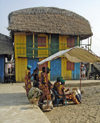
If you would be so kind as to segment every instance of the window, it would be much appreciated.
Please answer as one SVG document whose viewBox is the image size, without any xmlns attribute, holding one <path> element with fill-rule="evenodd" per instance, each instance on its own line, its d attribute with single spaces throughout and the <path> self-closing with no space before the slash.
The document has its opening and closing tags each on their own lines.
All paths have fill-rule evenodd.
<svg viewBox="0 0 100 123">
<path fill-rule="evenodd" d="M 67 70 L 74 70 L 74 63 L 69 61 L 67 61 Z"/>
<path fill-rule="evenodd" d="M 38 37 L 38 47 L 46 47 L 46 37 Z"/>
<path fill-rule="evenodd" d="M 69 37 L 68 39 L 67 37 L 67 47 L 69 47 L 70 48 L 75 46 L 75 43 L 74 38 Z"/>
</svg>

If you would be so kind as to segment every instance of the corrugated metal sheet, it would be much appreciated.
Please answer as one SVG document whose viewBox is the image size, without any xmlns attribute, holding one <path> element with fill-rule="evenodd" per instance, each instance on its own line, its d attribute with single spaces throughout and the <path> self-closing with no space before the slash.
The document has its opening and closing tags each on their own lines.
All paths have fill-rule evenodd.
<svg viewBox="0 0 100 123">
<path fill-rule="evenodd" d="M 35 39 L 34 32 L 33 34 L 33 59 L 34 57 L 34 45 Z"/>
<path fill-rule="evenodd" d="M 62 50 L 67 49 L 67 36 L 59 36 L 59 50 Z"/>
<path fill-rule="evenodd" d="M 34 56 L 35 58 L 38 57 L 38 35 L 36 34 L 34 34 L 34 45 L 33 43 L 34 47 Z"/>
<path fill-rule="evenodd" d="M 50 60 L 48 63 L 48 68 L 50 68 Z M 49 71 L 48 78 L 50 81 L 50 73 Z"/>
<path fill-rule="evenodd" d="M 4 82 L 4 65 L 5 59 L 4 61 L 4 56 L 0 56 L 0 82 Z"/>
<path fill-rule="evenodd" d="M 74 70 L 74 63 L 69 61 L 67 61 L 67 70 Z"/>
<path fill-rule="evenodd" d="M 71 79 L 72 77 L 72 71 L 71 70 L 67 70 L 67 59 L 66 58 L 62 58 L 61 61 L 61 74 L 64 79 Z"/>
<path fill-rule="evenodd" d="M 33 35 L 32 34 L 28 34 L 27 36 L 26 34 L 26 51 L 27 57 L 32 58 L 33 56 Z"/>
<path fill-rule="evenodd" d="M 24 82 L 25 72 L 27 69 L 27 58 L 16 58 L 15 61 L 15 69 L 16 77 L 16 81 L 22 82 L 23 80 Z"/>
<path fill-rule="evenodd" d="M 61 76 L 61 59 L 60 58 L 58 59 L 52 60 L 50 63 L 50 70 L 51 68 L 50 75 L 50 80 L 56 80 L 57 78 L 57 77 Z"/>
<path fill-rule="evenodd" d="M 48 37 L 48 56 L 52 55 L 51 54 L 51 34 L 49 34 Z"/>
<path fill-rule="evenodd" d="M 38 37 L 40 39 L 44 38 L 45 41 L 46 39 L 44 46 L 43 43 L 45 42 L 41 41 L 41 43 L 40 45 L 38 41 L 38 56 L 39 58 L 44 57 L 48 57 L 48 36 L 44 34 L 39 34 Z"/>
<path fill-rule="evenodd" d="M 74 37 L 68 37 L 67 40 L 67 47 L 70 48 L 75 46 L 75 41 Z"/>
<path fill-rule="evenodd" d="M 78 35 L 77 40 L 77 45 L 80 46 L 80 40 Z"/>
<path fill-rule="evenodd" d="M 74 71 L 72 71 L 72 78 L 73 80 L 77 80 L 80 79 L 80 63 L 75 63 L 74 67 Z"/>
<path fill-rule="evenodd" d="M 59 35 L 53 34 L 51 36 L 51 55 L 59 51 Z"/>
<path fill-rule="evenodd" d="M 79 45 L 78 44 L 77 37 L 75 37 L 75 46 Z"/>
<path fill-rule="evenodd" d="M 38 58 L 32 59 L 28 58 L 28 60 L 27 64 L 32 66 L 31 70 L 31 74 L 32 74 L 34 69 L 39 66 L 37 64 L 39 60 Z"/>
<path fill-rule="evenodd" d="M 42 67 L 43 67 L 47 68 L 48 66 L 48 62 L 44 62 L 46 63 L 39 65 L 39 71 L 42 71 Z M 38 60 L 40 61 L 44 59 L 42 59 L 42 58 Z"/>
<path fill-rule="evenodd" d="M 61 61 L 61 76 L 65 79 L 67 79 L 67 72 L 66 67 L 67 69 L 67 63 L 66 65 L 67 61 L 66 58 L 62 58 Z"/>
<path fill-rule="evenodd" d="M 26 34 L 24 33 L 16 33 L 14 34 L 14 38 L 15 52 L 15 58 L 20 57 L 26 57 Z"/>
</svg>

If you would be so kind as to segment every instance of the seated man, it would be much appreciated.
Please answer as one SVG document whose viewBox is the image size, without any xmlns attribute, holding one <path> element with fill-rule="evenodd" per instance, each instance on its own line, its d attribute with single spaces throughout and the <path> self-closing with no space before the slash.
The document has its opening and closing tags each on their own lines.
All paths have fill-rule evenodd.
<svg viewBox="0 0 100 123">
<path fill-rule="evenodd" d="M 54 85 L 53 89 L 57 91 L 58 86 L 60 86 L 60 77 L 57 77 L 57 80 L 54 84 Z"/>
<path fill-rule="evenodd" d="M 58 103 L 57 100 L 61 100 L 59 101 L 63 103 L 61 104 L 64 104 L 66 99 L 64 92 L 64 87 L 61 83 L 61 77 L 57 77 L 57 81 L 54 83 L 53 92 L 55 96 L 55 100 L 53 102 L 55 103 L 53 104 Z"/>
<path fill-rule="evenodd" d="M 58 77 L 56 82 L 54 84 L 54 88 L 58 93 L 60 95 L 64 95 L 65 91 L 64 93 L 65 89 L 64 85 L 65 83 L 65 79 L 64 81 L 62 77 Z M 68 91 L 67 89 L 66 91 Z"/>
<path fill-rule="evenodd" d="M 57 81 L 54 85 L 54 90 L 55 88 L 58 94 L 59 94 L 59 98 L 61 98 L 63 94 L 64 99 L 65 99 L 66 96 L 66 99 L 71 100 L 76 104 L 79 104 L 79 102 L 76 97 L 75 93 L 73 92 L 67 94 L 65 93 L 69 91 L 69 89 L 65 89 L 65 80 L 62 79 L 64 78 L 60 78 L 59 81 Z M 61 95 L 61 96 L 60 97 L 60 95 Z M 64 101 L 65 101 L 66 100 L 64 100 Z"/>
</svg>

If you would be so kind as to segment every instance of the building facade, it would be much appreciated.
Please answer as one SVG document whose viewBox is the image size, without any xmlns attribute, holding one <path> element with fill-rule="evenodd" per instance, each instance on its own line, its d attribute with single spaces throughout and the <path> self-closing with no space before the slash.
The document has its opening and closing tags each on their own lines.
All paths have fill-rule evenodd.
<svg viewBox="0 0 100 123">
<path fill-rule="evenodd" d="M 67 49 L 75 46 L 79 46 L 80 44 L 79 37 L 64 36 L 55 34 L 43 34 L 25 33 L 18 32 L 14 33 L 15 54 L 16 77 L 16 81 L 23 81 L 25 75 L 25 71 L 27 67 L 28 64 L 32 66 L 31 73 L 32 73 L 35 68 L 38 67 L 39 67 L 40 70 L 40 72 L 43 66 L 47 67 L 47 66 L 51 69 L 50 74 L 49 76 L 50 80 L 55 80 L 58 76 L 62 76 L 65 79 L 79 79 L 80 77 L 80 63 L 73 63 L 67 60 L 66 58 L 62 57 L 59 58 L 44 64 L 43 65 L 37 66 L 37 63 L 47 57 L 61 50 Z"/>
<path fill-rule="evenodd" d="M 51 61 L 40 66 L 37 66 L 37 63 L 47 57 L 61 50 L 67 49 L 76 46 L 80 46 L 80 41 L 87 38 L 91 36 L 92 34 L 88 21 L 86 20 L 82 17 L 72 12 L 65 10 L 56 8 L 48 7 L 36 7 L 38 8 L 33 8 L 25 9 L 13 12 L 9 14 L 9 25 L 8 29 L 12 31 L 11 32 L 14 42 L 15 56 L 15 65 L 16 81 L 24 81 L 25 71 L 27 67 L 28 64 L 32 66 L 31 72 L 31 74 L 36 67 L 39 67 L 40 72 L 43 66 L 47 67 L 48 66 L 51 70 L 49 75 L 49 79 L 52 80 L 56 80 L 57 76 L 61 76 L 65 79 L 79 79 L 80 77 L 80 63 L 73 63 L 69 61 L 65 58 L 64 57 L 60 57 L 57 59 Z"/>
<path fill-rule="evenodd" d="M 5 58 L 9 57 L 9 56 L 13 55 L 13 45 L 11 40 L 10 37 L 9 37 L 5 35 L 0 33 L 0 83 L 4 83 L 5 79 Z"/>
</svg>

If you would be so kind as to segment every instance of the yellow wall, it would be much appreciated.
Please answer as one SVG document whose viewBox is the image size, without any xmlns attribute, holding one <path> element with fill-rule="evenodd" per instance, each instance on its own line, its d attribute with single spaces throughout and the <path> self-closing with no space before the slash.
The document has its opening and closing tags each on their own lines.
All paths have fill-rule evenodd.
<svg viewBox="0 0 100 123">
<path fill-rule="evenodd" d="M 62 50 L 67 49 L 67 36 L 59 36 L 59 50 Z"/>
<path fill-rule="evenodd" d="M 67 70 L 67 59 L 63 57 L 61 59 L 61 76 L 65 79 L 71 79 L 72 75 L 72 71 L 71 70 Z M 67 36 L 59 36 L 59 50 L 61 50 L 68 49 L 67 44 Z"/>
<path fill-rule="evenodd" d="M 14 38 L 15 52 L 15 58 L 20 57 L 26 57 L 26 34 L 24 33 L 16 33 L 14 34 Z"/>
<path fill-rule="evenodd" d="M 16 77 L 16 81 L 20 81 L 20 82 L 24 81 L 25 73 L 25 72 L 27 69 L 27 58 L 16 58 L 15 61 L 15 65 Z"/>
<path fill-rule="evenodd" d="M 50 51 L 51 45 L 51 34 L 49 34 L 48 41 L 48 57 L 51 53 L 51 49 Z"/>
<path fill-rule="evenodd" d="M 48 68 L 50 68 L 50 60 L 48 63 Z M 48 78 L 50 81 L 50 73 L 49 71 Z"/>
<path fill-rule="evenodd" d="M 49 49 L 51 47 L 51 34 L 49 34 L 48 46 Z M 50 49 L 48 51 L 48 56 L 49 56 L 51 52 Z M 50 68 L 50 60 L 48 63 L 48 67 Z M 48 79 L 50 80 L 50 72 L 48 75 Z"/>
<path fill-rule="evenodd" d="M 65 79 L 71 79 L 72 77 L 72 71 L 71 70 L 67 70 L 67 59 L 65 58 L 61 58 L 61 76 Z"/>
<path fill-rule="evenodd" d="M 77 45 L 80 46 L 80 44 L 79 35 L 77 38 Z"/>
<path fill-rule="evenodd" d="M 38 57 L 48 57 L 48 36 L 44 34 L 40 34 L 37 36 L 46 37 L 46 47 L 37 47 L 39 48 L 38 51 Z"/>
<path fill-rule="evenodd" d="M 34 32 L 33 35 L 33 50 L 34 48 L 35 39 L 34 41 L 35 38 L 34 37 Z M 34 49 L 33 51 L 33 58 L 34 56 Z"/>
</svg>

